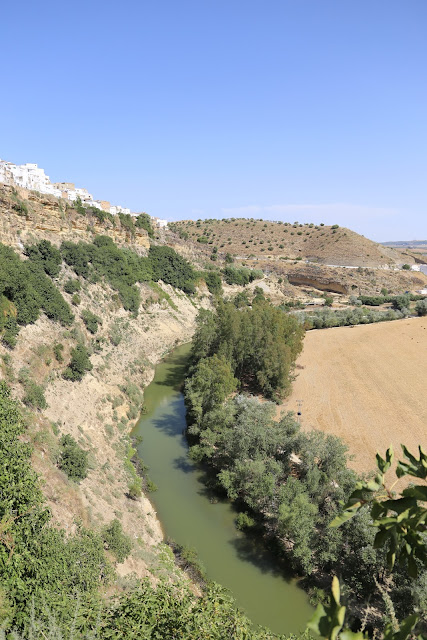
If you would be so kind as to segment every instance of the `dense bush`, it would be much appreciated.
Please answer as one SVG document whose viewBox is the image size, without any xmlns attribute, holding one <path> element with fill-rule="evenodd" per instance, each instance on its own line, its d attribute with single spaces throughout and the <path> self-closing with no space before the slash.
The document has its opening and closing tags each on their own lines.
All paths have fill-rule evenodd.
<svg viewBox="0 0 427 640">
<path fill-rule="evenodd" d="M 72 480 L 79 481 L 86 478 L 88 469 L 88 454 L 80 447 L 72 436 L 68 435 L 61 436 L 60 442 L 62 449 L 59 466 Z"/>
<path fill-rule="evenodd" d="M 206 271 L 201 274 L 206 283 L 208 289 L 211 294 L 216 295 L 220 295 L 222 292 L 222 282 L 221 277 L 219 273 L 215 271 Z"/>
<path fill-rule="evenodd" d="M 62 363 L 64 359 L 62 354 L 64 347 L 62 343 L 55 343 L 53 347 L 53 352 L 56 359 L 58 363 Z"/>
<path fill-rule="evenodd" d="M 71 324 L 73 317 L 69 306 L 51 280 L 46 274 L 41 259 L 22 261 L 12 249 L 0 244 L 0 294 L 13 303 L 16 309 L 16 320 L 18 324 L 25 325 L 36 321 L 42 309 L 49 318 L 65 325 Z"/>
<path fill-rule="evenodd" d="M 123 562 L 130 554 L 132 547 L 131 541 L 129 537 L 123 533 L 122 526 L 118 519 L 114 519 L 111 523 L 103 528 L 102 537 L 107 547 L 115 556 L 119 563 Z"/>
<path fill-rule="evenodd" d="M 77 292 L 81 290 L 81 284 L 79 280 L 77 279 L 73 279 L 69 278 L 64 284 L 64 291 L 69 294 L 72 295 Z"/>
<path fill-rule="evenodd" d="M 26 246 L 24 252 L 32 262 L 39 264 L 42 267 L 46 274 L 52 277 L 56 277 L 59 275 L 62 259 L 60 251 L 56 248 L 47 240 L 43 240 L 40 242 L 30 246 Z"/>
<path fill-rule="evenodd" d="M 93 366 L 90 361 L 88 352 L 86 348 L 83 344 L 78 344 L 75 348 L 71 350 L 71 360 L 68 366 L 64 371 L 63 376 L 66 380 L 77 381 L 81 380 L 86 372 L 92 370 Z"/>
<path fill-rule="evenodd" d="M 417 302 L 415 306 L 415 311 L 417 312 L 418 316 L 423 316 L 427 315 L 427 299 L 425 299 Z"/>
<path fill-rule="evenodd" d="M 10 348 L 15 348 L 17 340 L 17 336 L 19 332 L 19 327 L 16 320 L 13 316 L 9 316 L 1 319 L 0 323 L 2 331 L 2 335 L 1 338 L 4 345 Z"/>
<path fill-rule="evenodd" d="M 92 334 L 96 333 L 98 329 L 98 325 L 102 325 L 102 320 L 97 316 L 89 310 L 82 310 L 81 317 L 84 323 L 87 328 Z"/>
<path fill-rule="evenodd" d="M 135 235 L 135 228 L 134 221 L 133 217 L 129 214 L 119 213 L 118 216 L 120 220 L 120 222 L 123 228 L 130 232 L 132 236 Z"/>
<path fill-rule="evenodd" d="M 154 238 L 154 231 L 152 226 L 151 219 L 149 215 L 145 213 L 142 213 L 136 217 L 135 223 L 135 227 L 144 229 L 148 234 L 150 238 Z"/>
<path fill-rule="evenodd" d="M 3 344 L 8 347 L 13 348 L 16 344 L 16 337 L 20 331 L 16 321 L 16 316 L 17 312 L 16 307 L 6 296 L 0 294 L 0 333 Z"/>
<path fill-rule="evenodd" d="M 96 207 L 90 207 L 86 210 L 89 211 L 101 224 L 104 223 L 106 219 L 107 220 L 115 226 L 115 220 L 113 215 L 109 212 L 100 209 Z"/>
<path fill-rule="evenodd" d="M 171 248 L 166 246 L 151 246 L 149 252 L 149 258 L 152 266 L 153 278 L 155 281 L 160 280 L 177 288 L 181 289 L 187 293 L 194 293 L 195 289 L 194 282 L 196 278 L 196 274 L 193 268 L 188 261 L 183 258 Z"/>
<path fill-rule="evenodd" d="M 223 269 L 223 276 L 226 283 L 230 285 L 235 284 L 239 285 L 244 286 L 255 280 L 263 277 L 263 272 L 260 270 L 251 270 L 247 268 L 243 267 L 239 268 L 230 266 L 228 266 Z"/>
<path fill-rule="evenodd" d="M 34 409 L 43 409 L 47 408 L 47 403 L 44 394 L 43 386 L 37 385 L 32 379 L 28 379 L 24 385 L 25 392 L 22 400 L 24 404 Z"/>
<path fill-rule="evenodd" d="M 126 640 L 140 640 L 144 638 L 155 638 L 161 640 L 170 640 L 175 637 L 184 640 L 206 639 L 206 640 L 280 640 L 278 636 L 266 630 L 254 627 L 253 623 L 242 613 L 236 609 L 233 599 L 223 588 L 213 583 L 208 586 L 200 598 L 196 598 L 189 586 L 171 584 L 163 579 L 154 590 L 147 578 L 140 586 L 129 594 L 122 596 L 118 604 L 112 607 L 104 622 L 107 631 L 104 638 L 126 638 Z"/>
</svg>

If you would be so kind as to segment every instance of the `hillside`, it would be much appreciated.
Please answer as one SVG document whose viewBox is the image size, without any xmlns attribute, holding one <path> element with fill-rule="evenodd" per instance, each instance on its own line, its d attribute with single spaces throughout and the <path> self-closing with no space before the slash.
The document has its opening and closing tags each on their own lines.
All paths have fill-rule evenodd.
<svg viewBox="0 0 427 640">
<path fill-rule="evenodd" d="M 189 220 L 173 224 L 180 236 L 192 243 L 206 244 L 210 250 L 216 248 L 220 255 L 227 253 L 244 258 L 265 259 L 301 259 L 324 265 L 375 267 L 394 266 L 405 262 L 399 252 L 371 241 L 352 231 L 335 225 L 331 226 L 295 223 L 268 222 L 263 220 L 230 218 L 221 220 L 214 219 L 193 221 Z"/>
<path fill-rule="evenodd" d="M 191 339 L 199 306 L 209 305 L 208 300 L 192 301 L 184 294 L 163 283 L 138 285 L 141 302 L 138 316 L 124 310 L 115 291 L 106 282 L 92 283 L 81 277 L 78 298 L 64 290 L 65 282 L 75 279 L 75 273 L 64 263 L 55 283 L 75 315 L 71 328 L 42 316 L 20 329 L 14 350 L 0 343 L 0 377 L 10 384 L 15 396 L 23 401 L 30 385 L 38 385 L 44 396 L 47 406 L 30 404 L 28 420 L 30 426 L 27 436 L 34 446 L 33 461 L 34 467 L 44 480 L 44 493 L 56 523 L 70 534 L 76 531 L 76 519 L 97 531 L 117 517 L 133 542 L 132 557 L 118 565 L 119 575 L 135 574 L 142 577 L 156 570 L 160 557 L 158 547 L 162 540 L 161 528 L 149 500 L 143 494 L 137 501 L 129 498 L 129 488 L 135 480 L 128 458 L 130 445 L 129 434 L 143 407 L 143 389 L 151 380 L 155 366 L 174 345 Z M 90 473 L 78 484 L 71 481 L 58 467 L 59 439 L 61 435 L 71 435 L 90 456 Z M 81 381 L 66 380 L 63 375 L 76 344 L 84 344 L 89 353 L 92 370 L 87 372 Z M 83 319 L 88 312 L 100 320 L 97 326 L 86 325 Z"/>
<path fill-rule="evenodd" d="M 262 269 L 267 274 L 267 286 L 275 299 L 307 297 L 303 289 L 321 290 L 348 296 L 353 293 L 378 294 L 383 287 L 394 293 L 424 289 L 427 284 L 427 277 L 420 272 L 402 271 L 393 265 L 405 262 L 413 263 L 417 258 L 382 247 L 347 229 L 307 225 L 298 226 L 253 220 L 231 219 L 224 221 L 188 221 L 171 224 L 169 229 L 156 229 L 155 234 L 158 242 L 169 245 L 198 268 L 223 266 L 226 253 L 235 254 L 237 264 L 244 262 L 250 267 Z M 57 246 L 63 241 L 90 241 L 98 234 L 108 236 L 119 246 L 127 247 L 144 256 L 149 247 L 149 238 L 145 229 L 136 225 L 136 219 L 129 216 L 111 216 L 94 209 L 78 210 L 65 200 L 27 190 L 0 184 L 0 242 L 22 250 L 24 245 L 44 239 Z M 352 264 L 359 268 L 346 268 L 327 265 Z M 277 279 L 281 279 L 285 282 L 278 287 Z M 206 238 L 206 242 L 198 242 L 196 238 Z"/>
</svg>

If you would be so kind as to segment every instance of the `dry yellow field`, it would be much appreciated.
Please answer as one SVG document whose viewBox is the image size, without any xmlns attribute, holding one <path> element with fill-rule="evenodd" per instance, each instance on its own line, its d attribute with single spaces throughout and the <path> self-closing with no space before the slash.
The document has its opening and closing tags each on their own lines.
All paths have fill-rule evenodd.
<svg viewBox="0 0 427 640">
<path fill-rule="evenodd" d="M 368 471 L 375 467 L 375 455 L 378 450 L 383 455 L 390 444 L 400 453 L 400 442 L 416 453 L 419 443 L 427 450 L 427 317 L 374 324 L 311 331 L 306 334 L 303 352 L 297 361 L 296 376 L 291 395 L 281 408 L 297 412 L 301 406 L 301 425 L 304 430 L 318 429 L 342 437 L 354 459 L 349 465 L 359 471 Z"/>
</svg>

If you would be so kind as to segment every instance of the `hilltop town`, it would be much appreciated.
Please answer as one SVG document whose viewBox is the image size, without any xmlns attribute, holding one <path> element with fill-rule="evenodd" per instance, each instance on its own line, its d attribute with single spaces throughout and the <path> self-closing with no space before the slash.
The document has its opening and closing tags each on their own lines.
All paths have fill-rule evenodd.
<svg viewBox="0 0 427 640">
<path fill-rule="evenodd" d="M 135 216 L 139 215 L 133 212 L 128 208 L 117 205 L 111 205 L 110 201 L 102 200 L 95 200 L 92 194 L 85 188 L 76 187 L 74 183 L 66 182 L 52 183 L 49 177 L 44 170 L 34 163 L 27 163 L 19 165 L 0 159 L 0 182 L 15 187 L 19 187 L 35 191 L 44 194 L 48 194 L 58 198 L 63 198 L 71 202 L 80 202 L 85 207 L 94 207 L 116 216 L 120 213 Z M 166 220 L 150 216 L 154 224 L 158 227 L 166 227 L 168 223 Z"/>
</svg>

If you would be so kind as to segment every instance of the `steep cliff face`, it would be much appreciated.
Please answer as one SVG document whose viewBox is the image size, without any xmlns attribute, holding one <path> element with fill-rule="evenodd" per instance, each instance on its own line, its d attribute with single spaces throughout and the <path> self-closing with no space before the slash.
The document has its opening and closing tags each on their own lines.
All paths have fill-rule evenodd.
<svg viewBox="0 0 427 640">
<path fill-rule="evenodd" d="M 191 340 L 195 327 L 195 320 L 200 307 L 209 305 L 209 300 L 203 294 L 190 300 L 186 295 L 160 282 L 153 289 L 147 284 L 140 284 L 141 306 L 137 317 L 124 310 L 106 283 L 91 284 L 85 281 L 79 294 L 82 303 L 74 308 L 75 320 L 71 329 L 66 329 L 43 315 L 33 324 L 21 328 L 15 348 L 11 351 L 0 344 L 0 379 L 5 378 L 12 387 L 14 396 L 23 399 L 24 388 L 20 381 L 23 371 L 42 388 L 48 405 L 46 409 L 33 411 L 27 418 L 28 427 L 27 438 L 34 444 L 33 465 L 43 480 L 43 490 L 55 521 L 68 532 L 74 532 L 78 521 L 97 530 L 117 517 L 133 543 L 132 554 L 116 569 L 121 576 L 135 574 L 139 577 L 155 574 L 165 552 L 161 527 L 148 497 L 144 495 L 134 501 L 128 496 L 133 477 L 129 463 L 129 435 L 142 409 L 144 388 L 152 379 L 155 366 L 174 346 Z M 60 435 L 70 434 L 90 456 L 90 469 L 87 477 L 78 484 L 70 481 L 57 465 Z M 65 380 L 62 374 L 70 359 L 70 353 L 77 341 L 85 344 L 91 353 L 92 370 L 79 382 Z M 97 315 L 102 322 L 95 336 L 88 331 L 81 317 L 83 307 Z M 56 282 L 62 291 L 64 282 L 73 273 L 64 265 Z M 62 344 L 62 362 L 56 361 L 54 345 Z M 63 292 L 66 301 L 71 301 L 71 295 Z"/>
<path fill-rule="evenodd" d="M 58 246 L 64 240 L 74 241 L 92 241 L 94 235 L 99 234 L 106 235 L 112 238 L 116 244 L 130 246 L 135 250 L 141 253 L 149 248 L 148 234 L 145 230 L 137 228 L 132 231 L 122 225 L 118 216 L 114 216 L 114 223 L 107 219 L 101 222 L 90 212 L 82 215 L 65 200 L 20 188 L 16 188 L 0 183 L 0 242 L 13 246 L 24 244 L 45 239 Z"/>
</svg>

